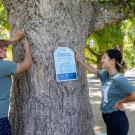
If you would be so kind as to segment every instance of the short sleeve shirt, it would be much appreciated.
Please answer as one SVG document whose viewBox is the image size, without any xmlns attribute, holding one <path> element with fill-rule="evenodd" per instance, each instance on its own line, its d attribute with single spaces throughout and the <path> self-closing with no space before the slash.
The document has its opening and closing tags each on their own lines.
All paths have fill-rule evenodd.
<svg viewBox="0 0 135 135">
<path fill-rule="evenodd" d="M 0 118 L 3 118 L 8 116 L 9 102 L 10 92 L 12 81 L 11 75 L 15 74 L 16 72 L 16 63 L 13 62 L 0 59 Z"/>
<path fill-rule="evenodd" d="M 101 104 L 100 108 L 103 113 L 110 113 L 117 110 L 118 109 L 114 109 L 113 107 L 117 101 L 118 101 L 127 96 L 134 91 L 135 91 L 135 86 L 134 86 L 130 83 L 129 82 L 126 77 L 125 78 L 123 74 L 118 73 L 114 75 L 109 75 L 109 73 L 105 70 L 100 70 L 97 72 L 97 76 L 100 78 L 101 82 L 102 101 Z"/>
</svg>

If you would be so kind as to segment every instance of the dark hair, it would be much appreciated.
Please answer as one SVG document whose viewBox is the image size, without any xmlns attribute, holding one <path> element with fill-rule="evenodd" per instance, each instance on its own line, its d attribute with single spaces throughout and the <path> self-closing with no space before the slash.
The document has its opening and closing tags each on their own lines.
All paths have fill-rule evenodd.
<svg viewBox="0 0 135 135">
<path fill-rule="evenodd" d="M 115 59 L 116 63 L 116 69 L 120 72 L 124 72 L 124 71 L 127 67 L 125 61 L 123 59 L 121 52 L 117 49 L 110 49 L 106 51 L 106 52 L 110 59 Z"/>
</svg>

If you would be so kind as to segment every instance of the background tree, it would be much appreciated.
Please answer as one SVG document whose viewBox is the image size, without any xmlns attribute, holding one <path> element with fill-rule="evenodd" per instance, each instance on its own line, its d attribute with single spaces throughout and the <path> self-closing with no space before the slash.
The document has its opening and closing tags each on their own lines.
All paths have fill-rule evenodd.
<svg viewBox="0 0 135 135">
<path fill-rule="evenodd" d="M 82 44 L 84 44 L 87 37 L 91 32 L 103 28 L 106 24 L 110 24 L 123 19 L 127 18 L 127 11 L 123 10 L 127 7 L 122 4 L 126 2 L 124 2 L 117 4 L 112 2 L 105 4 L 105 10 L 103 6 L 103 3 L 98 1 L 82 0 L 71 0 L 73 1 L 67 0 L 50 0 L 52 1 L 44 0 L 4 0 L 3 3 L 6 8 L 11 28 L 11 36 L 14 37 L 13 33 L 18 30 L 24 30 L 26 34 L 27 40 L 31 43 L 32 49 L 33 65 L 29 71 L 16 76 L 14 79 L 14 83 L 12 96 L 11 103 L 10 119 L 13 127 L 13 134 L 16 135 L 94 135 L 93 125 L 92 112 L 89 101 L 89 97 L 87 85 L 87 81 L 85 73 L 82 67 L 78 66 L 78 80 L 58 83 L 55 78 L 54 61 L 53 55 L 55 48 L 63 46 L 69 47 L 73 50 L 76 50 L 82 47 Z M 20 46 L 14 48 L 14 61 L 20 61 L 23 56 L 23 52 Z"/>
<path fill-rule="evenodd" d="M 124 44 L 123 43 L 124 37 L 124 33 L 121 27 L 122 27 L 122 24 L 120 23 L 116 23 L 118 24 L 114 24 L 110 26 L 107 26 L 101 30 L 96 31 L 91 33 L 89 37 L 88 37 L 86 41 L 85 54 L 86 62 L 96 64 L 98 68 L 101 68 L 101 63 L 100 63 L 102 55 L 103 55 L 105 51 L 111 48 L 117 48 L 121 50 L 123 54 L 123 48 Z M 94 42 L 93 43 L 93 44 L 90 43 Z"/>
<path fill-rule="evenodd" d="M 124 40 L 124 44 L 125 48 L 124 46 L 124 50 L 125 54 L 124 52 L 124 57 L 127 63 L 129 68 L 131 68 L 135 67 L 135 54 L 134 56 L 135 52 L 135 18 L 131 18 L 133 19 L 129 19 L 125 21 L 123 21 L 123 30 L 125 34 Z"/>
<path fill-rule="evenodd" d="M 133 19 L 128 19 L 124 21 L 108 26 L 102 29 L 91 33 L 89 37 L 87 38 L 86 42 L 85 51 L 84 49 L 85 54 L 85 58 L 87 63 L 96 64 L 98 68 L 101 68 L 101 63 L 100 63 L 102 55 L 106 50 L 111 48 L 115 48 L 119 49 L 124 56 L 124 60 L 125 59 L 127 63 L 129 68 L 130 68 L 134 67 L 135 63 L 134 59 L 134 53 L 135 49 L 134 46 L 135 40 L 134 42 L 135 36 L 134 30 L 135 28 L 135 18 L 131 18 Z"/>
<path fill-rule="evenodd" d="M 3 38 L 8 38 L 7 31 L 8 33 L 9 28 L 9 24 L 7 18 L 6 12 L 2 4 L 2 1 L 0 1 L 0 37 Z"/>
</svg>

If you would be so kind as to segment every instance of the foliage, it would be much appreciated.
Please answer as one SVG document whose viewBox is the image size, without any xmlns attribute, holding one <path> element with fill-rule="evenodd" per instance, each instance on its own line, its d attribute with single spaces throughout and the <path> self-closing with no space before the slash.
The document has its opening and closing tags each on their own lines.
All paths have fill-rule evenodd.
<svg viewBox="0 0 135 135">
<path fill-rule="evenodd" d="M 107 26 L 103 29 L 92 33 L 91 34 L 87 39 L 86 41 L 85 56 L 87 63 L 91 63 L 95 64 L 95 63 L 97 64 L 98 57 L 96 55 L 100 56 L 101 55 L 108 49 L 113 48 L 117 48 L 122 45 L 123 45 L 124 49 L 123 56 L 124 54 L 124 59 L 125 59 L 129 67 L 134 67 L 135 65 L 135 29 L 135 18 L 131 18 L 133 19 L 128 19 L 119 23 L 111 25 L 112 26 Z M 94 44 L 92 45 L 90 45 L 90 41 L 94 41 Z"/>
<path fill-rule="evenodd" d="M 121 45 L 123 45 L 124 32 L 122 31 L 121 27 L 121 23 L 117 23 L 119 24 L 114 24 L 110 26 L 106 26 L 104 29 L 91 33 L 91 35 L 87 38 L 86 43 L 86 48 L 92 48 L 90 49 L 95 52 L 97 55 L 101 55 L 108 49 L 112 48 L 116 48 Z M 94 64 L 96 61 L 96 59 L 94 55 L 90 55 L 93 54 L 87 49 L 85 51 L 85 57 L 93 59 Z M 90 43 L 93 39 L 94 43 L 93 45 L 90 45 Z"/>
<path fill-rule="evenodd" d="M 8 24 L 8 22 L 6 12 L 4 8 L 1 0 L 0 1 L 0 34 L 2 38 L 8 38 L 9 22 Z"/>
<path fill-rule="evenodd" d="M 130 67 L 134 67 L 135 65 L 135 54 L 134 56 L 135 52 L 135 18 L 131 18 L 133 19 L 129 19 L 125 21 L 123 21 L 123 28 L 122 26 L 124 33 L 125 31 L 124 46 L 125 46 L 124 51 L 124 53 L 125 51 L 124 56 L 129 66 Z"/>
<path fill-rule="evenodd" d="M 1 15 L 0 20 L 0 26 L 4 28 L 5 29 L 9 29 L 9 24 L 7 18 L 6 12 L 1 1 L 1 0 L 0 1 L 0 17 Z"/>
<path fill-rule="evenodd" d="M 3 5 L 1 0 L 0 1 L 0 38 L 5 39 L 9 39 L 9 24 L 7 18 L 6 12 Z M 7 49 L 7 58 L 5 59 L 12 60 L 12 46 L 9 46 Z"/>
</svg>

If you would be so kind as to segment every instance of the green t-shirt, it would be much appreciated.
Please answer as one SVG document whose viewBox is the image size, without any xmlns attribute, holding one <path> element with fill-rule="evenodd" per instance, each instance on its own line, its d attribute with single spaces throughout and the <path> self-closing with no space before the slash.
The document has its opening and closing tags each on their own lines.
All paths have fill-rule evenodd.
<svg viewBox="0 0 135 135">
<path fill-rule="evenodd" d="M 13 62 L 0 59 L 0 118 L 3 118 L 8 116 L 9 104 L 10 91 L 12 82 L 11 74 L 12 75 L 16 73 L 16 63 Z"/>
<path fill-rule="evenodd" d="M 102 100 L 100 108 L 103 113 L 110 113 L 114 111 L 116 111 L 118 110 L 113 108 L 113 107 L 117 101 L 118 101 L 127 96 L 134 91 L 135 91 L 135 86 L 131 85 L 128 81 L 124 76 L 124 75 L 119 73 L 114 75 L 109 75 L 109 73 L 105 70 L 99 70 L 97 73 L 97 75 L 100 79 L 102 84 L 101 87 L 102 96 Z"/>
</svg>

